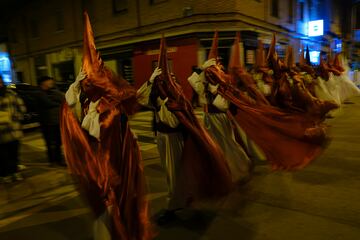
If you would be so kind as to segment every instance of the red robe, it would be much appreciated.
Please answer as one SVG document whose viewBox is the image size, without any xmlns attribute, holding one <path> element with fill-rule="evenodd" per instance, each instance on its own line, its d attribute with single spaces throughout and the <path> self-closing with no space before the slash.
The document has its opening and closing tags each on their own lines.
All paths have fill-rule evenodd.
<svg viewBox="0 0 360 240">
<path fill-rule="evenodd" d="M 210 67 L 205 70 L 206 77 L 209 82 L 213 84 L 219 83 L 218 93 L 233 104 L 236 108 L 236 112 L 233 113 L 236 120 L 246 133 L 264 152 L 268 161 L 271 163 L 273 169 L 282 169 L 286 170 L 299 169 L 304 167 L 321 154 L 323 147 L 326 142 L 325 127 L 316 125 L 313 120 L 299 114 L 284 112 L 275 107 L 264 105 L 255 105 L 248 101 L 239 90 L 226 83 L 226 79 L 228 76 L 216 67 Z"/>
<path fill-rule="evenodd" d="M 123 80 L 115 79 L 116 85 L 110 83 L 107 87 L 103 86 L 107 93 L 102 95 L 98 108 L 100 115 L 100 139 L 98 140 L 91 136 L 83 129 L 68 105 L 64 103 L 61 110 L 61 130 L 65 156 L 69 169 L 80 185 L 80 189 L 86 197 L 96 217 L 100 216 L 105 211 L 107 206 L 112 206 L 112 225 L 111 234 L 113 239 L 134 240 L 147 240 L 151 238 L 150 225 L 148 219 L 147 202 L 145 198 L 145 189 L 144 176 L 141 156 L 138 145 L 131 132 L 126 118 L 127 110 L 136 104 L 136 91 L 128 85 Z M 109 70 L 104 70 L 102 78 L 114 79 Z M 91 79 L 90 75 L 82 84 L 83 86 Z M 95 85 L 94 92 L 101 92 Z M 88 89 L 87 93 L 92 92 Z"/>
</svg>

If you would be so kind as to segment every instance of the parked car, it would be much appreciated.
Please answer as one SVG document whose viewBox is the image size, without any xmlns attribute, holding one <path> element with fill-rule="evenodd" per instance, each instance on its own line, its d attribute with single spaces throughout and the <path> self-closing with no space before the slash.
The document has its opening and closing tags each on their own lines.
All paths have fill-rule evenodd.
<svg viewBox="0 0 360 240">
<path fill-rule="evenodd" d="M 23 83 L 18 83 L 16 84 L 12 84 L 8 85 L 8 89 L 9 88 L 16 92 L 23 100 L 26 107 L 27 111 L 24 115 L 23 125 L 24 124 L 35 123 L 39 121 L 38 105 L 36 99 L 36 94 L 38 90 L 38 88 L 29 84 Z"/>
</svg>

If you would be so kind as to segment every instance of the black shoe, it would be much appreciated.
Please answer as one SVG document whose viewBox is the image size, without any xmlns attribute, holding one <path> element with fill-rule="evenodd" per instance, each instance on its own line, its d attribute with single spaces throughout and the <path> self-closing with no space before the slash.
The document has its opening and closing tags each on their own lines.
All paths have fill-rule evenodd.
<svg viewBox="0 0 360 240">
<path fill-rule="evenodd" d="M 175 220 L 176 219 L 176 215 L 174 210 L 167 210 L 162 214 L 160 215 L 156 221 L 159 226 L 162 226 L 167 224 Z"/>
</svg>

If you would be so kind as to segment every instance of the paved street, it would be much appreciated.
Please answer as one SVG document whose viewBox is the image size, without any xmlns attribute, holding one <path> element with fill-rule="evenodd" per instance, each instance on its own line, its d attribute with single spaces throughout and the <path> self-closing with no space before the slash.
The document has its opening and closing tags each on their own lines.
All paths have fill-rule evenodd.
<svg viewBox="0 0 360 240">
<path fill-rule="evenodd" d="M 156 239 L 163 240 L 269 240 L 356 240 L 360 238 L 360 96 L 345 103 L 335 117 L 326 121 L 332 126 L 331 135 L 333 139 L 323 155 L 304 170 L 297 172 L 271 172 L 265 162 L 257 162 L 252 181 L 214 206 L 204 205 L 198 206 L 200 210 L 189 210 L 181 212 L 177 221 L 165 227 L 157 228 L 158 234 Z M 93 218 L 88 208 L 77 192 L 66 170 L 61 168 L 51 168 L 46 164 L 45 147 L 39 131 L 33 131 L 26 134 L 21 151 L 21 161 L 28 167 L 23 172 L 26 177 L 25 181 L 8 185 L 0 185 L 0 240 L 63 240 L 67 239 L 88 240 L 92 239 L 92 230 Z M 156 216 L 166 205 L 166 182 L 160 163 L 151 127 L 150 112 L 142 112 L 131 118 L 131 127 L 138 137 L 143 155 L 151 205 L 151 215 Z"/>
</svg>

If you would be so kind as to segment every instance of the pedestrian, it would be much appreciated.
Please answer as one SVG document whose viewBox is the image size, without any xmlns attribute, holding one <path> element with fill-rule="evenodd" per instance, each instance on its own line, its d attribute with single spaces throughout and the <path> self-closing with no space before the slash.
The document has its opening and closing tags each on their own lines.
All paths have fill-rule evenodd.
<svg viewBox="0 0 360 240">
<path fill-rule="evenodd" d="M 23 134 L 22 131 L 21 121 L 26 110 L 25 106 L 22 99 L 13 91 L 7 88 L 4 83 L 2 76 L 0 74 L 0 152 L 1 156 L 0 165 L 0 182 L 10 183 L 14 180 L 23 180 L 22 175 L 18 171 L 17 166 L 19 162 L 19 141 Z"/>
<path fill-rule="evenodd" d="M 96 218 L 94 225 L 94 240 L 148 240 L 152 238 L 152 232 L 148 217 L 148 207 L 145 195 L 145 182 L 141 154 L 136 140 L 130 129 L 127 118 L 137 104 L 136 99 L 136 91 L 130 86 L 128 82 L 105 66 L 96 49 L 93 33 L 88 15 L 84 13 L 85 17 L 84 21 L 83 60 L 82 69 L 75 82 L 71 85 L 66 93 L 66 101 L 61 110 L 61 130 L 65 156 L 70 171 L 76 178 Z"/>
<path fill-rule="evenodd" d="M 181 87 L 172 76 L 168 68 L 165 39 L 161 39 L 158 67 L 154 71 L 150 79 L 141 86 L 138 91 L 138 100 L 141 105 L 149 105 L 154 109 L 155 115 L 155 128 L 157 132 L 157 142 L 161 163 L 166 172 L 168 187 L 168 206 L 164 213 L 156 220 L 160 226 L 176 219 L 176 212 L 181 209 L 191 207 L 192 201 L 201 200 L 216 199 L 225 195 L 231 191 L 232 184 L 230 171 L 220 147 L 214 142 L 209 134 L 195 116 L 191 103 L 185 97 Z"/>
<path fill-rule="evenodd" d="M 38 91 L 37 97 L 39 110 L 40 124 L 44 139 L 46 143 L 48 160 L 51 166 L 66 166 L 62 157 L 61 144 L 60 128 L 59 123 L 60 107 L 64 100 L 64 94 L 57 89 L 53 78 L 48 76 L 43 76 L 38 79 L 39 93 Z"/>
</svg>

